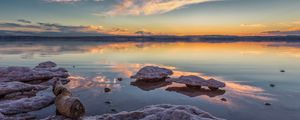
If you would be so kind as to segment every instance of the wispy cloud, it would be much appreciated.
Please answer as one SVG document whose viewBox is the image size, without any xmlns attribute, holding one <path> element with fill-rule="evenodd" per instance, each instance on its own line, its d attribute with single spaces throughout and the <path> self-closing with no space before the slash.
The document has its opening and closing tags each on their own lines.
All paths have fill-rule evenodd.
<svg viewBox="0 0 300 120">
<path fill-rule="evenodd" d="M 266 27 L 266 25 L 260 24 L 241 24 L 240 27 L 248 27 L 257 28 Z"/>
<path fill-rule="evenodd" d="M 72 3 L 79 2 L 88 1 L 92 1 L 96 2 L 105 1 L 103 0 L 43 0 L 47 2 L 60 3 Z"/>
<path fill-rule="evenodd" d="M 121 0 L 118 4 L 114 5 L 111 9 L 103 13 L 103 14 L 108 16 L 125 15 L 136 15 L 134 16 L 143 15 L 147 15 L 160 14 L 164 13 L 177 9 L 181 8 L 188 5 L 201 3 L 211 1 L 216 1 L 214 0 Z"/>
</svg>

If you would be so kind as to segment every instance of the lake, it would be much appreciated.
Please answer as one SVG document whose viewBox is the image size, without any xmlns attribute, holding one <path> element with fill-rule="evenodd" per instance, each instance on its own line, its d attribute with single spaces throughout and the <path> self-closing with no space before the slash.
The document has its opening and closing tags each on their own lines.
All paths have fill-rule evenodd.
<svg viewBox="0 0 300 120">
<path fill-rule="evenodd" d="M 39 42 L 21 41 L 0 41 L 0 66 L 28 66 L 32 67 L 41 62 L 50 60 L 56 62 L 61 67 L 67 68 L 71 75 L 71 82 L 67 85 L 75 96 L 80 98 L 86 108 L 87 115 L 95 115 L 107 113 L 114 113 L 113 109 L 119 112 L 124 111 L 136 110 L 147 105 L 162 104 L 193 105 L 218 117 L 230 120 L 280 120 L 284 119 L 293 120 L 300 120 L 300 113 L 300 43 L 294 42 L 290 43 L 286 42 L 216 42 L 212 43 L 208 42 L 102 42 L 80 41 L 63 41 L 59 42 L 43 41 Z M 226 82 L 226 88 L 216 91 L 210 91 L 206 89 L 196 90 L 189 89 L 179 84 L 172 84 L 161 82 L 150 84 L 136 83 L 130 77 L 142 67 L 149 65 L 153 65 L 168 68 L 174 71 L 173 77 L 184 75 L 197 75 L 207 78 L 213 78 Z M 53 105 L 38 111 L 32 113 L 41 118 L 55 114 L 55 107 Z M 107 87 L 111 88 L 111 92 L 105 93 L 103 89 Z M 124 79 L 121 82 L 116 79 L 120 77 Z M 223 97 L 228 101 L 221 101 Z M 112 104 L 105 104 L 108 100 Z M 264 105 L 270 102 L 270 106 Z M 269 85 L 274 83 L 275 87 Z"/>
</svg>

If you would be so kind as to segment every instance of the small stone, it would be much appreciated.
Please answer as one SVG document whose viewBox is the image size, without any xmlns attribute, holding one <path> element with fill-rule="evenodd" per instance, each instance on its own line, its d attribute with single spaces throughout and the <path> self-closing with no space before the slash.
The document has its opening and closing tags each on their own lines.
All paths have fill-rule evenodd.
<svg viewBox="0 0 300 120">
<path fill-rule="evenodd" d="M 117 110 L 115 109 L 111 109 L 112 112 L 117 112 Z"/>
<path fill-rule="evenodd" d="M 228 100 L 225 98 L 221 98 L 221 102 L 222 101 L 226 102 Z"/>
<path fill-rule="evenodd" d="M 120 77 L 116 79 L 119 81 L 120 81 L 124 80 Z"/>
<path fill-rule="evenodd" d="M 270 84 L 270 87 L 275 87 L 275 85 L 274 84 Z"/>
<path fill-rule="evenodd" d="M 105 93 L 106 92 L 110 92 L 112 90 L 109 88 L 104 88 Z"/>
<path fill-rule="evenodd" d="M 265 103 L 266 106 L 271 106 L 271 103 Z"/>
<path fill-rule="evenodd" d="M 282 71 L 282 73 L 286 71 L 284 70 L 280 70 L 281 73 Z"/>
<path fill-rule="evenodd" d="M 111 104 L 111 102 L 110 101 L 106 101 L 105 104 Z"/>
</svg>

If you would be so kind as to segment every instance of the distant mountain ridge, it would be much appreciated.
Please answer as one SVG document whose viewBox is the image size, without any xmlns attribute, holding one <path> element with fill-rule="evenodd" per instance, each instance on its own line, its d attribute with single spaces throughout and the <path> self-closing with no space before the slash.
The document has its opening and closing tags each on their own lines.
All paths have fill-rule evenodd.
<svg viewBox="0 0 300 120">
<path fill-rule="evenodd" d="M 50 41 L 48 40 L 55 41 L 67 40 L 74 41 L 90 41 L 111 42 L 182 42 L 234 42 L 244 42 L 242 41 L 249 42 L 300 42 L 300 36 L 236 36 L 216 35 L 205 35 L 201 36 L 0 36 L 0 41 L 17 41 L 21 40 L 32 41 Z"/>
</svg>

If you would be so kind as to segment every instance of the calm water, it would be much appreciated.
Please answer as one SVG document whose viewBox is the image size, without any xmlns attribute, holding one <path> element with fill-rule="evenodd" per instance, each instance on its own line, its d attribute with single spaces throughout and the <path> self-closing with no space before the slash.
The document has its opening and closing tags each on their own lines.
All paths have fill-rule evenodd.
<svg viewBox="0 0 300 120">
<path fill-rule="evenodd" d="M 196 106 L 218 117 L 234 120 L 280 120 L 284 119 L 295 120 L 300 120 L 300 113 L 300 43 L 251 43 L 247 42 L 227 43 L 131 43 L 73 42 L 0 42 L 0 66 L 33 66 L 40 62 L 51 60 L 66 68 L 70 71 L 72 80 L 67 86 L 71 89 L 75 96 L 79 97 L 85 106 L 87 111 L 87 115 L 94 115 L 108 113 L 113 113 L 110 109 L 115 109 L 118 111 L 125 111 L 134 110 L 142 107 L 148 105 L 165 103 Z M 161 83 L 147 84 L 139 83 L 131 84 L 134 80 L 128 78 L 138 70 L 145 65 L 157 65 L 173 69 L 175 72 L 174 76 L 187 75 L 199 75 L 207 78 L 212 77 L 226 82 L 227 86 L 224 90 L 211 92 L 204 89 L 197 91 L 186 88 L 179 84 L 171 84 Z M 54 105 L 33 113 L 40 118 L 55 114 Z M 104 93 L 105 86 L 111 88 L 112 92 L 108 93 Z M 122 77 L 124 81 L 116 81 L 117 77 Z M 105 101 L 112 101 L 110 105 L 105 104 Z M 266 102 L 271 103 L 271 106 L 264 106 Z M 226 98 L 227 102 L 220 101 L 221 98 Z M 274 88 L 270 87 L 269 84 L 276 84 Z M 287 71 L 284 73 L 280 72 L 281 68 Z"/>
</svg>

